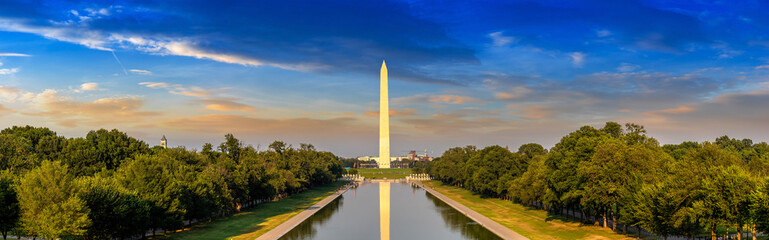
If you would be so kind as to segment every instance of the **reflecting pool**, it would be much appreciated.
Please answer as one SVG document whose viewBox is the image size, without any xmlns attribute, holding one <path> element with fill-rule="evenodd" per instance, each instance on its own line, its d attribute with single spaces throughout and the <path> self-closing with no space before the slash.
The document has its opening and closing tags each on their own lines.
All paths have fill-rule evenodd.
<svg viewBox="0 0 769 240">
<path fill-rule="evenodd" d="M 419 240 L 440 239 L 501 239 L 475 222 L 420 188 L 412 186 L 408 183 L 388 182 L 368 182 L 361 184 L 357 189 L 351 189 L 319 211 L 314 215 L 281 238 L 286 240 L 305 239 L 330 240 L 359 239 L 375 239 L 388 240 L 415 239 Z"/>
</svg>

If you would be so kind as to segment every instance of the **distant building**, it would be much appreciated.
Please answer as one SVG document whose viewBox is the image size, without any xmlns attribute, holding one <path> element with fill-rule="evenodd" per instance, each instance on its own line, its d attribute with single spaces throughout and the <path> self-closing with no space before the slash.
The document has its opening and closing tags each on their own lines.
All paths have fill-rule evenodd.
<svg viewBox="0 0 769 240">
<path fill-rule="evenodd" d="M 360 161 L 377 161 L 378 163 L 379 157 L 365 156 L 364 156 L 356 158 Z M 393 161 L 399 161 L 403 159 L 409 159 L 406 157 L 390 157 L 390 160 Z"/>
<path fill-rule="evenodd" d="M 432 161 L 433 159 L 433 158 L 428 156 L 427 151 L 426 149 L 424 155 L 418 155 L 415 150 L 411 150 L 406 156 L 405 158 L 412 161 Z"/>
<path fill-rule="evenodd" d="M 428 156 L 426 152 L 424 155 L 418 155 L 415 150 L 411 150 L 406 156 L 392 157 L 390 157 L 391 162 L 394 161 L 410 160 L 411 161 L 432 161 L 433 159 L 434 158 Z M 371 156 L 370 156 L 362 156 L 357 158 L 357 160 L 362 161 L 377 161 L 378 163 L 379 157 Z"/>
<path fill-rule="evenodd" d="M 160 141 L 161 145 L 160 143 L 161 147 L 166 148 L 167 148 L 167 140 L 165 136 L 164 134 Z"/>
</svg>

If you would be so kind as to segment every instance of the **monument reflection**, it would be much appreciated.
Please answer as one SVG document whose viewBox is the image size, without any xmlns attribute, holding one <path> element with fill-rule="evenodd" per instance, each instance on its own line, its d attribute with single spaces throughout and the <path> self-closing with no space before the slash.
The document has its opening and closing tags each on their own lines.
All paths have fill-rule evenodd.
<svg viewBox="0 0 769 240">
<path fill-rule="evenodd" d="M 380 214 L 380 240 L 390 240 L 390 182 L 380 182 L 379 185 Z"/>
</svg>

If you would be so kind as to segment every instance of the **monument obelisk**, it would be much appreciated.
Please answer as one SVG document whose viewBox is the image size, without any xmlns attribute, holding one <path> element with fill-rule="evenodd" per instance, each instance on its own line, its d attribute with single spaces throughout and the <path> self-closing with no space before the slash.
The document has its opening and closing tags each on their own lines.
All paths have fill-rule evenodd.
<svg viewBox="0 0 769 240">
<path fill-rule="evenodd" d="M 389 126 L 389 117 L 388 82 L 387 69 L 384 60 L 380 71 L 380 111 L 379 156 L 377 163 L 379 168 L 390 168 L 390 149 Z"/>
</svg>

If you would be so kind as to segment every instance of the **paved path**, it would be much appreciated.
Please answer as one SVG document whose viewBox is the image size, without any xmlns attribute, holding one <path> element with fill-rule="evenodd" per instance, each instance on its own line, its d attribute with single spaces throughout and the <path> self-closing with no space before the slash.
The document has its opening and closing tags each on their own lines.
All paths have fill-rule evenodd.
<svg viewBox="0 0 769 240">
<path fill-rule="evenodd" d="M 310 217 L 329 203 L 337 198 L 347 191 L 347 187 L 343 190 L 339 190 L 303 211 L 271 230 L 255 239 L 258 240 L 271 240 L 278 239 L 287 233 Z"/>
<path fill-rule="evenodd" d="M 432 189 L 425 186 L 420 182 L 416 182 L 420 187 L 441 200 L 474 221 L 483 226 L 490 231 L 495 234 L 504 239 L 515 240 L 527 240 L 529 239 L 496 222 L 492 220 L 487 217 L 482 215 L 459 203 L 443 195 Z"/>
</svg>

